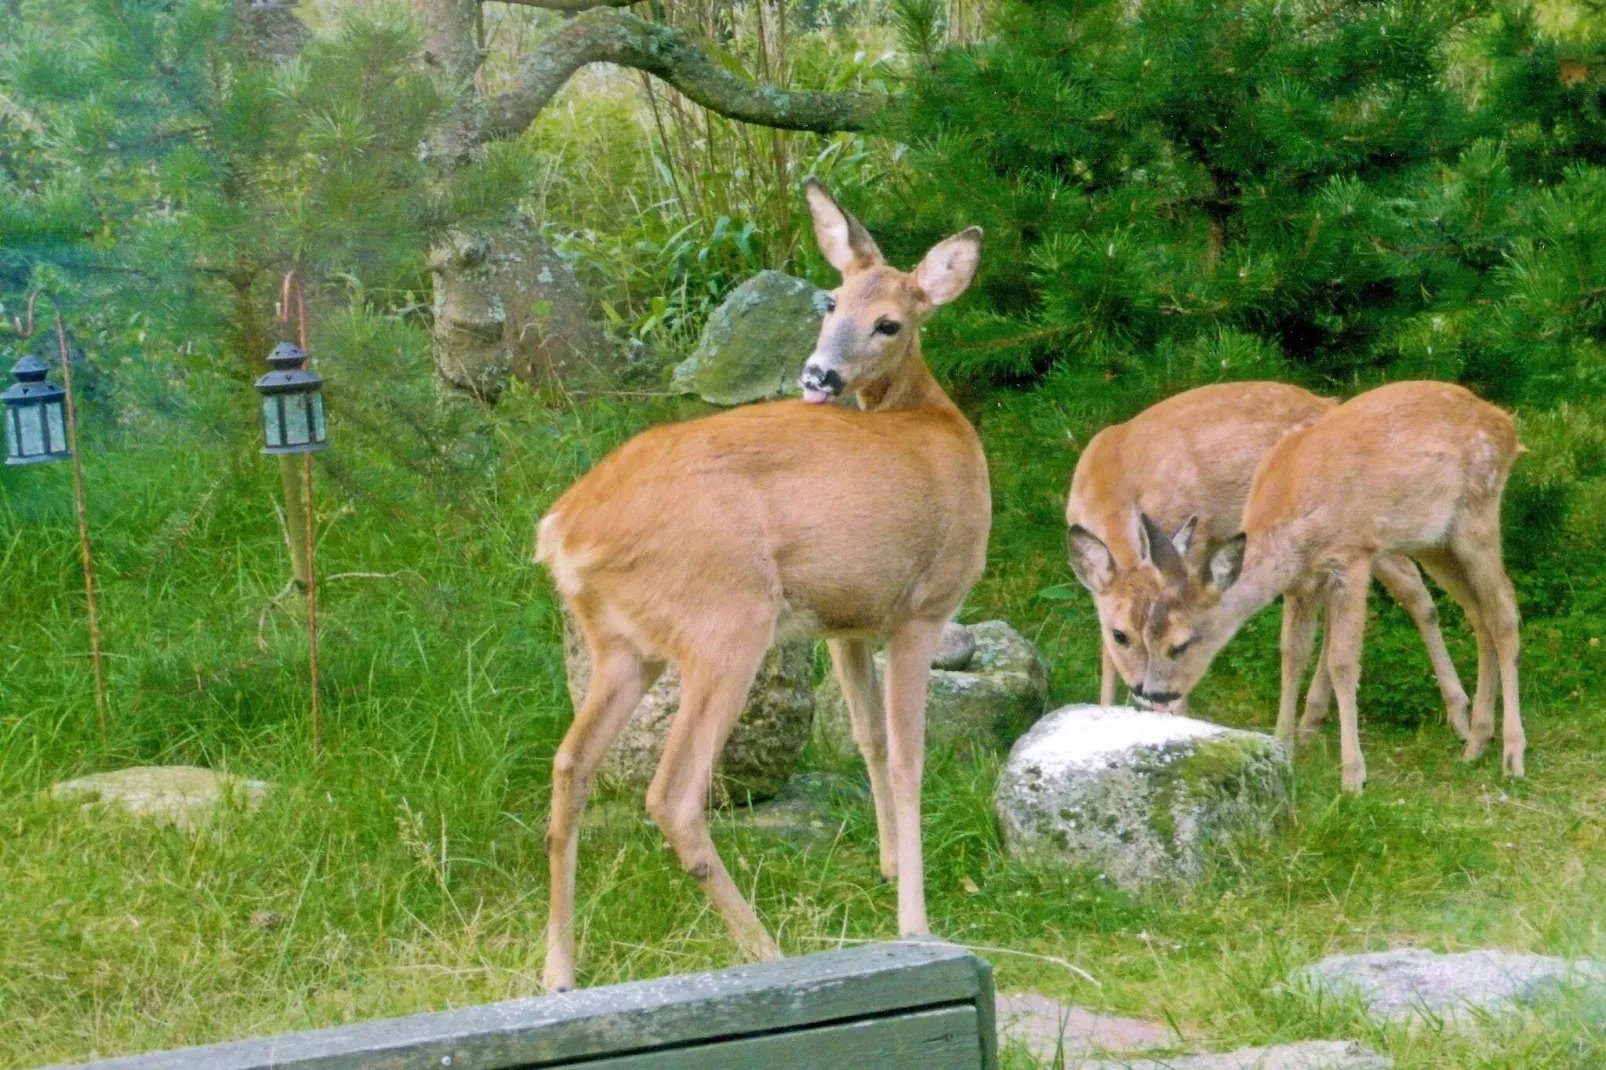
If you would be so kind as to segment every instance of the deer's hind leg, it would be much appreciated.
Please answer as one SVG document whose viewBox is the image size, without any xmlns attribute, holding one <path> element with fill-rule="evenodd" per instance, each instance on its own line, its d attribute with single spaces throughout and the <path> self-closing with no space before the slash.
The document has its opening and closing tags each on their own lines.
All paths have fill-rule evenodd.
<svg viewBox="0 0 1606 1070">
<path fill-rule="evenodd" d="M 722 623 L 717 634 L 699 636 L 696 646 L 681 655 L 682 702 L 672 722 L 662 758 L 647 793 L 647 809 L 672 846 L 682 864 L 712 900 L 741 951 L 751 959 L 770 960 L 781 958 L 780 950 L 730 876 L 717 853 L 709 833 L 706 812 L 714 765 L 741 713 L 756 673 L 774 635 L 775 613 L 764 618 L 749 611 L 734 610 L 714 617 Z"/>
<path fill-rule="evenodd" d="M 1415 555 L 1418 562 L 1452 597 L 1462 608 L 1474 632 L 1478 653 L 1478 667 L 1468 734 L 1463 752 L 1463 761 L 1474 761 L 1481 756 L 1493 734 L 1493 715 L 1500 674 L 1495 644 L 1479 598 L 1459 558 L 1448 549 L 1425 550 Z"/>
<path fill-rule="evenodd" d="M 1468 710 L 1469 702 L 1445 643 L 1436 606 L 1414 563 L 1404 555 L 1390 554 L 1378 557 L 1373 564 L 1373 574 L 1413 620 L 1424 642 L 1446 710 L 1448 722 L 1459 738 L 1466 740 L 1469 734 Z"/>
<path fill-rule="evenodd" d="M 1327 584 L 1326 599 L 1328 637 L 1325 646 L 1328 673 L 1339 707 L 1343 789 L 1347 792 L 1361 792 L 1366 779 L 1365 764 L 1359 741 L 1357 696 L 1370 574 L 1369 564 L 1363 560 L 1352 564 Z"/>
<path fill-rule="evenodd" d="M 1498 503 L 1496 499 L 1493 510 L 1475 517 L 1462 529 L 1453 533 L 1451 548 L 1475 594 L 1498 661 L 1502 703 L 1503 770 L 1508 775 L 1521 777 L 1525 771 L 1525 735 L 1521 719 L 1518 680 L 1520 621 L 1514 589 L 1501 560 Z M 1492 737 L 1492 707 L 1484 742 Z"/>
<path fill-rule="evenodd" d="M 582 610 L 577 613 L 591 661 L 591 674 L 586 694 L 554 758 L 550 818 L 546 836 L 551 888 L 543 981 L 549 992 L 571 989 L 575 982 L 575 941 L 573 922 L 579 835 L 579 819 L 591 790 L 593 777 L 608 748 L 663 669 L 662 663 L 645 657 L 625 639 L 596 626 Z"/>
<path fill-rule="evenodd" d="M 846 703 L 854 737 L 866 763 L 877 820 L 881 875 L 888 881 L 896 880 L 898 871 L 896 820 L 888 764 L 887 724 L 873 658 L 873 643 L 860 639 L 827 640 L 838 682 Z"/>
<path fill-rule="evenodd" d="M 1283 616 L 1280 646 L 1282 674 L 1276 736 L 1292 752 L 1296 744 L 1295 723 L 1295 708 L 1298 701 L 1300 685 L 1310 658 L 1317 619 L 1317 602 L 1314 592 L 1289 589 L 1283 596 Z M 1325 679 L 1325 661 L 1318 665 L 1317 677 Z M 1313 679 L 1312 692 L 1318 686 Z"/>
</svg>

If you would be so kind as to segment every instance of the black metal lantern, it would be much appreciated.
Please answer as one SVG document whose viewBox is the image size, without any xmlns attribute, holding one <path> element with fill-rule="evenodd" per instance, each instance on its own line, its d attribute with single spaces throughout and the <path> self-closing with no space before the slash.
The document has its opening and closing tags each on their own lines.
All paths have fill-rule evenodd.
<svg viewBox="0 0 1606 1070">
<path fill-rule="evenodd" d="M 254 384 L 262 397 L 262 413 L 265 441 L 264 454 L 310 453 L 328 448 L 322 389 L 323 377 L 304 367 L 308 357 L 302 347 L 290 342 L 281 342 L 266 358 L 273 369 Z"/>
<path fill-rule="evenodd" d="M 11 370 L 16 382 L 0 396 L 3 400 L 8 466 L 59 460 L 71 457 L 66 427 L 65 404 L 66 390 L 46 380 L 48 368 L 42 361 L 29 354 L 17 362 Z"/>
</svg>

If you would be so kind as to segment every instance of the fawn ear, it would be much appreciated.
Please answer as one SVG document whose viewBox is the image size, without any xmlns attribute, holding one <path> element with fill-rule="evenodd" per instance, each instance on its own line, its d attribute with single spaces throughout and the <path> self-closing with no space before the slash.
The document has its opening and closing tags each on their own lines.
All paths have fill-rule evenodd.
<svg viewBox="0 0 1606 1070">
<path fill-rule="evenodd" d="M 1207 561 L 1205 583 L 1219 593 L 1225 591 L 1235 584 L 1241 574 L 1247 542 L 1246 533 L 1239 532 L 1215 548 Z"/>
<path fill-rule="evenodd" d="M 1138 529 L 1138 547 L 1141 558 L 1151 563 L 1168 579 L 1185 578 L 1186 574 L 1185 562 L 1177 548 L 1147 513 L 1140 513 Z"/>
<path fill-rule="evenodd" d="M 1115 569 L 1113 558 L 1104 542 L 1080 524 L 1071 526 L 1067 533 L 1067 546 L 1070 565 L 1078 579 L 1087 589 L 1096 594 L 1100 593 L 1108 588 L 1114 577 Z"/>
<path fill-rule="evenodd" d="M 983 230 L 979 227 L 973 226 L 940 242 L 929 251 L 914 272 L 916 284 L 932 306 L 939 306 L 950 302 L 962 294 L 972 282 L 978 266 L 982 245 Z"/>
<path fill-rule="evenodd" d="M 864 270 L 884 262 L 882 255 L 869 233 L 857 219 L 840 207 L 821 183 L 811 178 L 805 182 L 805 194 L 811 213 L 816 240 L 826 259 L 844 275 Z"/>
<path fill-rule="evenodd" d="M 1191 548 L 1198 521 L 1198 515 L 1194 514 L 1171 536 L 1171 542 L 1178 552 L 1185 558 Z"/>
</svg>

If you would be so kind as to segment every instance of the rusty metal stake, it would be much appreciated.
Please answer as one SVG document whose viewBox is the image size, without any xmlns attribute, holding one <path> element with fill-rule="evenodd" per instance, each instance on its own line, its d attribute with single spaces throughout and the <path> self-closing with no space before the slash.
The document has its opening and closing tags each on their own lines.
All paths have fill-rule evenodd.
<svg viewBox="0 0 1606 1070">
<path fill-rule="evenodd" d="M 315 531 L 312 457 L 310 452 L 304 454 L 303 478 L 305 497 L 305 533 L 306 586 L 309 651 L 309 673 L 312 750 L 314 761 L 321 757 L 321 716 L 320 712 L 315 549 Z M 286 273 L 282 282 L 280 308 L 280 326 L 288 326 L 293 292 L 297 319 L 298 343 L 303 351 L 309 353 L 304 295 L 298 273 L 293 270 Z M 287 495 L 294 483 L 286 479 Z"/>
</svg>

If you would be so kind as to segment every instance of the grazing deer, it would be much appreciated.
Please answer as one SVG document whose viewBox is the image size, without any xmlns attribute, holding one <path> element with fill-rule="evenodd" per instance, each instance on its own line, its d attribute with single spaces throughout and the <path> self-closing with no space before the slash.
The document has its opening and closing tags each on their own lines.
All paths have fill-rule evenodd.
<svg viewBox="0 0 1606 1070">
<path fill-rule="evenodd" d="M 1457 385 L 1436 382 L 1403 382 L 1364 393 L 1272 445 L 1258 466 L 1243 514 L 1242 530 L 1212 548 L 1202 568 L 1194 571 L 1159 532 L 1151 518 L 1142 518 L 1156 566 L 1165 577 L 1140 631 L 1147 654 L 1141 688 L 1147 694 L 1185 694 L 1246 619 L 1281 594 L 1286 598 L 1281 650 L 1284 694 L 1297 687 L 1310 655 L 1318 603 L 1325 603 L 1327 622 L 1323 659 L 1340 710 L 1343 787 L 1348 791 L 1362 790 L 1366 771 L 1359 744 L 1356 697 L 1369 577 L 1382 557 L 1405 553 L 1421 564 L 1463 607 L 1478 639 L 1479 667 L 1463 758 L 1478 759 L 1493 736 L 1494 687 L 1503 688 L 1503 768 L 1508 775 L 1523 776 L 1525 743 L 1518 698 L 1518 615 L 1514 591 L 1502 564 L 1499 503 L 1512 465 L 1520 450 L 1512 417 Z M 1280 708 L 1277 735 L 1291 744 L 1294 730 L 1292 705 Z M 1313 715 L 1308 708 L 1304 731 L 1318 727 L 1325 705 Z"/>
<path fill-rule="evenodd" d="M 804 400 L 760 404 L 642 433 L 608 456 L 557 501 L 539 525 L 537 553 L 582 630 L 593 668 L 589 689 L 555 757 L 548 847 L 552 886 L 544 982 L 554 991 L 573 987 L 575 976 L 573 917 L 579 817 L 602 755 L 669 659 L 680 667 L 683 695 L 645 804 L 686 868 L 710 896 L 742 952 L 762 960 L 780 957 L 777 946 L 724 868 L 709 836 L 704 806 L 714 763 L 737 720 L 761 659 L 778 635 L 824 633 L 869 772 L 879 832 L 881 872 L 898 883 L 900 932 L 927 932 L 919 823 L 927 680 L 941 630 L 982 573 L 990 522 L 990 483 L 978 435 L 927 370 L 920 353 L 920 324 L 967 288 L 978 265 L 982 235 L 974 226 L 937 244 L 910 274 L 889 266 L 864 227 L 812 180 L 805 189 L 819 247 L 843 278 L 828 305 L 817 344 L 801 373 Z M 871 654 L 879 639 L 890 646 L 883 708 Z M 846 393 L 856 397 L 860 412 L 828 403 Z"/>
<path fill-rule="evenodd" d="M 1295 386 L 1270 382 L 1217 384 L 1187 391 L 1154 405 L 1127 422 L 1106 428 L 1093 437 L 1078 460 L 1067 501 L 1068 547 L 1072 570 L 1093 595 L 1101 627 L 1102 666 L 1100 703 L 1115 702 L 1117 674 L 1129 684 L 1138 703 L 1184 714 L 1188 695 L 1152 694 L 1144 690 L 1147 650 L 1143 640 L 1145 619 L 1165 578 L 1156 561 L 1169 559 L 1173 546 L 1195 573 L 1204 565 L 1205 552 L 1238 531 L 1256 467 L 1272 445 L 1289 432 L 1311 425 L 1337 404 Z M 1465 739 L 1469 702 L 1444 643 L 1433 599 L 1415 566 L 1406 556 L 1384 553 L 1373 562 L 1373 574 L 1409 614 L 1422 634 L 1451 724 Z M 1319 724 L 1332 696 L 1323 663 L 1318 665 L 1306 706 L 1305 723 Z M 1284 684 L 1279 717 L 1291 718 L 1297 699 L 1298 678 Z M 1162 532 L 1174 532 L 1155 554 L 1141 517 L 1148 516 Z"/>
</svg>

